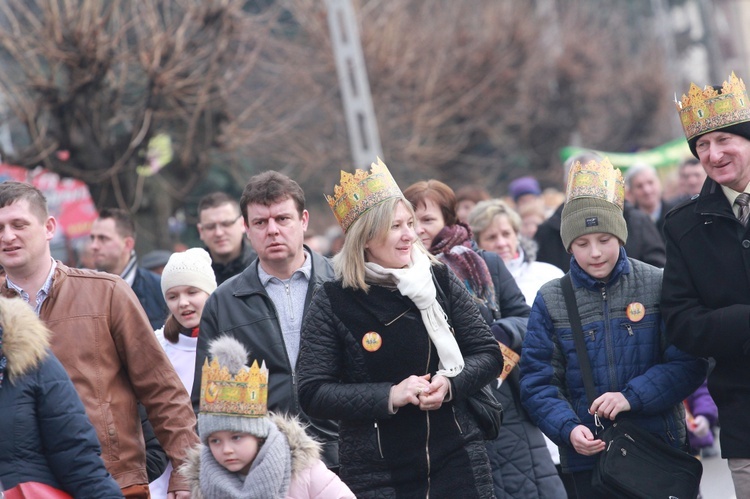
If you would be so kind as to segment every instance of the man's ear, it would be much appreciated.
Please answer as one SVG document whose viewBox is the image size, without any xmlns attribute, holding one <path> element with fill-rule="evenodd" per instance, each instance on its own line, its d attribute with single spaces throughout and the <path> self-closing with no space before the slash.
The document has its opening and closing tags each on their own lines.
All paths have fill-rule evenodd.
<svg viewBox="0 0 750 499">
<path fill-rule="evenodd" d="M 135 238 L 131 236 L 124 237 L 124 241 L 125 247 L 129 253 L 134 249 L 135 245 Z"/>
</svg>

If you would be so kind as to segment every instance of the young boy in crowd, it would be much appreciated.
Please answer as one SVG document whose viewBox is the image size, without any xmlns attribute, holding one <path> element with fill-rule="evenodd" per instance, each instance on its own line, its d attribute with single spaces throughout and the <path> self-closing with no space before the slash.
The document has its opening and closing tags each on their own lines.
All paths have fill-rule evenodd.
<svg viewBox="0 0 750 499">
<path fill-rule="evenodd" d="M 193 499 L 212 498 L 235 499 L 262 498 L 355 498 L 354 493 L 320 461 L 320 445 L 305 433 L 304 429 L 296 419 L 267 413 L 268 370 L 254 362 L 250 369 L 245 365 L 248 356 L 242 344 L 231 337 L 222 337 L 213 341 L 210 346 L 211 363 L 205 362 L 202 371 L 198 428 L 202 444 L 195 448 L 188 463 L 180 471 L 189 481 Z"/>
<path fill-rule="evenodd" d="M 573 285 L 597 395 L 592 405 L 588 403 L 560 279 L 554 279 L 541 288 L 533 304 L 520 362 L 522 401 L 533 421 L 560 448 L 562 471 L 570 497 L 587 498 L 605 497 L 591 487 L 591 476 L 597 454 L 604 449 L 604 443 L 596 437 L 594 413 L 608 426 L 616 417 L 633 419 L 641 427 L 659 436 L 675 447 L 685 447 L 685 416 L 682 400 L 700 385 L 706 374 L 706 362 L 690 356 L 667 344 L 659 303 L 661 292 L 662 270 L 627 257 L 623 246 L 627 239 L 627 227 L 622 214 L 624 191 L 622 175 L 605 159 L 572 165 L 568 178 L 566 201 L 562 214 L 561 235 L 565 248 L 573 255 L 569 273 Z"/>
</svg>

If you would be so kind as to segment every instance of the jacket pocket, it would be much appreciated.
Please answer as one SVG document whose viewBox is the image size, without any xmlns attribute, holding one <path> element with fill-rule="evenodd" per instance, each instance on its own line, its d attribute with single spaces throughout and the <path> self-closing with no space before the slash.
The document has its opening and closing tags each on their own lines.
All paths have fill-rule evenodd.
<svg viewBox="0 0 750 499">
<path fill-rule="evenodd" d="M 99 425 L 95 425 L 97 429 L 101 429 L 98 434 L 102 449 L 102 456 L 105 461 L 118 461 L 120 457 L 120 449 L 119 438 L 111 408 L 110 403 L 102 403 L 99 408 L 100 416 L 103 424 Z"/>
</svg>

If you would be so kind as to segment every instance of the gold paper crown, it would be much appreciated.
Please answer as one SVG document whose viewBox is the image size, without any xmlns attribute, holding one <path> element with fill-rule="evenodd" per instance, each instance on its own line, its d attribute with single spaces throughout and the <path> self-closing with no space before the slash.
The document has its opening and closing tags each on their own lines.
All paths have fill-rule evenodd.
<svg viewBox="0 0 750 499">
<path fill-rule="evenodd" d="M 268 371 L 264 361 L 259 368 L 257 359 L 249 369 L 246 365 L 234 376 L 214 358 L 209 364 L 208 358 L 204 363 L 202 370 L 200 400 L 200 413 L 250 417 L 265 417 L 267 413 Z"/>
<path fill-rule="evenodd" d="M 732 72 L 728 80 L 724 82 L 720 91 L 716 90 L 711 86 L 707 86 L 702 90 L 692 82 L 687 95 L 683 95 L 681 100 L 676 102 L 679 115 L 687 140 L 699 135 L 731 125 L 750 120 L 750 109 L 748 105 L 748 98 L 744 82 Z"/>
<path fill-rule="evenodd" d="M 602 199 L 616 205 L 622 210 L 624 205 L 625 185 L 621 171 L 613 166 L 606 157 L 600 161 L 592 160 L 584 164 L 577 160 L 570 168 L 566 190 L 566 202 L 583 197 Z"/>
<path fill-rule="evenodd" d="M 381 159 L 377 157 L 377 163 L 372 163 L 370 173 L 356 168 L 354 175 L 341 170 L 340 185 L 334 186 L 334 196 L 325 196 L 336 218 L 345 233 L 352 223 L 368 210 L 388 199 L 396 197 L 403 197 L 402 193 L 386 166 Z"/>
</svg>

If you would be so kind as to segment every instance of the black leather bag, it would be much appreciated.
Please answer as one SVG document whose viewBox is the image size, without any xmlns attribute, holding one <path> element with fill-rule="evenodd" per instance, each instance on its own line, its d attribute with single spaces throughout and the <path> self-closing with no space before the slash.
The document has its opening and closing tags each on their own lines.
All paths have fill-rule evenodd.
<svg viewBox="0 0 750 499">
<path fill-rule="evenodd" d="M 501 403 L 495 398 L 490 385 L 486 385 L 479 391 L 467 399 L 467 404 L 471 413 L 474 415 L 478 425 L 482 432 L 485 440 L 492 440 L 497 439 L 502 422 L 503 416 L 503 409 Z"/>
<path fill-rule="evenodd" d="M 614 499 L 663 498 L 694 499 L 698 496 L 703 464 L 698 459 L 670 445 L 659 437 L 639 428 L 633 421 L 623 419 L 615 422 L 598 436 L 605 444 L 605 450 L 599 454 L 592 474 L 592 486 L 598 491 Z M 589 406 L 597 398 L 594 382 L 570 275 L 566 274 L 561 280 L 562 293 L 565 300 Z M 599 427 L 598 417 L 594 416 Z"/>
<path fill-rule="evenodd" d="M 634 422 L 626 419 L 614 423 L 599 436 L 606 444 L 605 450 L 600 454 L 592 474 L 592 487 L 612 498 L 663 498 L 693 499 L 698 496 L 702 472 L 702 465 L 698 459 L 671 446 L 659 438 L 637 427 Z"/>
</svg>

